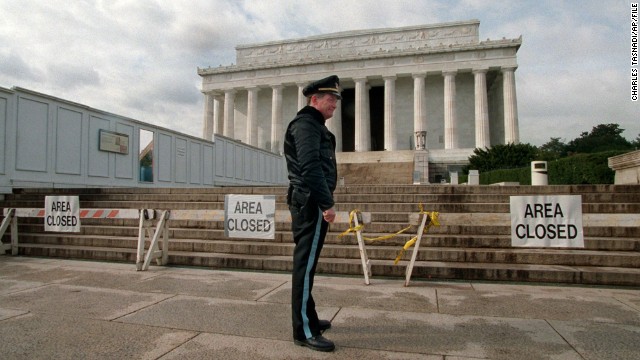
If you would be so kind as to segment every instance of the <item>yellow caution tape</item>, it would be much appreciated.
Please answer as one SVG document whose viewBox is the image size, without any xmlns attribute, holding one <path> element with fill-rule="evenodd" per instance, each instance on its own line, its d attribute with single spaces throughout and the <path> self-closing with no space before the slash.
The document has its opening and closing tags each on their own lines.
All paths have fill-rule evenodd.
<svg viewBox="0 0 640 360">
<path fill-rule="evenodd" d="M 423 230 L 423 234 L 426 234 L 428 230 L 431 226 L 440 226 L 440 222 L 438 220 L 439 213 L 434 211 L 430 212 L 424 211 L 423 205 L 420 202 L 419 206 L 420 210 L 419 214 L 428 216 L 428 219 Z M 406 242 L 402 249 L 399 252 L 394 262 L 394 266 L 400 261 L 404 254 L 410 247 L 414 245 L 417 240 L 417 236 Z"/>
<path fill-rule="evenodd" d="M 364 224 L 360 224 L 356 226 L 351 225 L 354 224 L 353 219 L 360 211 L 357 209 L 355 209 L 350 212 L 349 217 L 349 228 L 338 236 L 339 238 L 348 234 L 351 232 L 356 232 L 362 230 L 364 226 Z"/>
<path fill-rule="evenodd" d="M 420 210 L 419 215 L 428 215 L 428 220 L 423 230 L 423 234 L 426 234 L 428 230 L 431 226 L 440 226 L 438 219 L 439 213 L 434 211 L 430 212 L 424 210 L 423 206 L 420 202 L 419 206 Z M 356 215 L 360 212 L 358 209 L 353 209 L 349 215 L 349 229 L 341 233 L 338 237 L 342 237 L 352 232 L 355 233 L 363 230 L 365 224 L 360 224 L 356 226 L 353 220 Z M 405 228 L 395 233 L 373 238 L 363 237 L 364 240 L 372 242 L 377 241 L 381 241 L 391 239 L 405 232 L 411 228 L 411 224 Z M 414 245 L 417 240 L 417 235 L 408 241 L 407 241 L 395 259 L 394 264 L 398 263 L 406 251 Z"/>
<path fill-rule="evenodd" d="M 351 232 L 355 232 L 363 230 L 365 224 L 359 224 L 358 226 L 354 226 L 353 218 L 360 212 L 358 209 L 355 209 L 350 212 L 349 217 L 349 228 L 338 236 L 339 238 L 348 234 Z M 363 235 L 363 239 L 370 242 L 387 240 L 393 238 L 398 235 L 403 233 L 411 228 L 411 226 L 409 226 L 395 233 L 378 237 L 373 238 L 365 237 Z"/>
<path fill-rule="evenodd" d="M 378 237 L 374 238 L 363 237 L 364 240 L 372 242 L 377 241 L 381 241 L 391 239 L 403 233 L 411 228 L 411 226 L 409 226 L 395 233 Z"/>
</svg>

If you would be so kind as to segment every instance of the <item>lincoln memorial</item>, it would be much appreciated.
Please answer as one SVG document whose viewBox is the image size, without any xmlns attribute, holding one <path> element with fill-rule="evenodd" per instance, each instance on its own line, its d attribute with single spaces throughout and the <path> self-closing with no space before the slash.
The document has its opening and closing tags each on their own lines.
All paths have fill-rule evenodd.
<svg viewBox="0 0 640 360">
<path fill-rule="evenodd" d="M 347 183 L 434 183 L 448 178 L 450 172 L 460 171 L 475 148 L 483 148 L 498 144 L 519 143 L 519 135 L 515 76 L 517 53 L 523 38 L 480 41 L 478 20 L 438 24 L 343 32 L 279 41 L 236 46 L 236 65 L 198 68 L 205 97 L 203 139 L 214 140 L 214 135 L 227 137 L 276 153 L 282 153 L 282 140 L 287 124 L 306 103 L 301 90 L 309 82 L 334 74 L 340 76 L 343 98 L 333 118 L 327 121 L 327 126 L 336 135 L 339 175 Z"/>
</svg>

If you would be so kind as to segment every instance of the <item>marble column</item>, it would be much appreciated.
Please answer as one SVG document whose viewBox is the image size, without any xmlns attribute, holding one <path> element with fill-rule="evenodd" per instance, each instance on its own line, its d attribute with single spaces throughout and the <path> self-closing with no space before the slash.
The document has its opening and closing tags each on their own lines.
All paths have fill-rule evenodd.
<svg viewBox="0 0 640 360">
<path fill-rule="evenodd" d="M 258 94 L 259 88 L 257 87 L 247 88 L 248 94 L 246 133 L 246 142 L 250 145 L 254 146 L 258 146 L 258 125 L 257 121 L 258 105 Z"/>
<path fill-rule="evenodd" d="M 282 108 L 283 98 L 282 93 L 283 85 L 276 85 L 272 87 L 272 112 L 271 121 L 272 119 L 271 128 L 271 151 L 274 153 L 282 153 L 283 150 L 282 145 L 282 139 L 284 135 L 282 129 Z"/>
<path fill-rule="evenodd" d="M 342 138 L 342 101 L 340 100 L 337 102 L 337 106 L 334 112 L 333 117 L 329 119 L 326 123 L 328 128 L 334 135 L 336 139 L 336 152 L 342 152 L 342 143 L 343 145 Z"/>
<path fill-rule="evenodd" d="M 223 134 L 224 130 L 223 116 L 222 111 L 222 103 L 221 105 L 222 100 L 221 96 L 215 95 L 213 98 L 213 128 L 214 134 Z"/>
<path fill-rule="evenodd" d="M 213 125 L 214 127 L 213 120 L 213 95 L 209 94 L 204 94 L 204 108 L 203 131 L 203 139 L 210 141 L 213 139 Z"/>
<path fill-rule="evenodd" d="M 396 128 L 395 107 L 396 97 L 395 99 L 396 91 L 395 86 L 396 76 L 391 76 L 389 77 L 384 77 L 385 86 L 384 91 L 384 147 L 386 151 L 395 151 L 397 148 L 397 133 Z"/>
<path fill-rule="evenodd" d="M 414 146 L 415 150 L 426 150 L 426 137 L 423 144 L 419 139 L 419 135 L 426 130 L 426 93 L 425 82 L 426 74 L 412 74 L 414 81 L 414 122 L 414 138 L 415 144 Z"/>
<path fill-rule="evenodd" d="M 456 101 L 456 85 L 455 83 L 456 71 L 448 71 L 443 73 L 444 79 L 444 135 L 445 149 L 458 149 L 457 126 Z"/>
<path fill-rule="evenodd" d="M 475 147 L 483 149 L 490 147 L 490 133 L 488 111 L 488 100 L 486 78 L 487 69 L 478 69 L 473 70 L 474 78 L 475 118 Z"/>
<path fill-rule="evenodd" d="M 368 88 L 365 77 L 360 79 L 353 79 L 355 83 L 355 145 L 355 152 L 363 152 L 370 151 L 370 122 L 369 115 Z"/>
<path fill-rule="evenodd" d="M 224 96 L 224 129 L 223 136 L 231 138 L 235 138 L 234 127 L 234 118 L 235 98 L 236 90 L 226 90 Z"/>
<path fill-rule="evenodd" d="M 510 143 L 519 144 L 519 130 L 517 108 L 515 76 L 515 67 L 502 68 L 503 80 L 504 117 L 505 129 L 505 142 L 506 144 Z"/>
<path fill-rule="evenodd" d="M 298 90 L 298 94 L 297 101 L 298 110 L 302 109 L 303 107 L 307 105 L 307 98 L 303 95 L 302 91 L 306 84 L 297 83 Z"/>
</svg>

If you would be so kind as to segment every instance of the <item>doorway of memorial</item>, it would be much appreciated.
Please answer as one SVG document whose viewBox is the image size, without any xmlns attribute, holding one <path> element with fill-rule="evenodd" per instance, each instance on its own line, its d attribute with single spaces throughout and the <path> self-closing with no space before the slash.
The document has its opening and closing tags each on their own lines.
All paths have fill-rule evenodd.
<svg viewBox="0 0 640 360">
<path fill-rule="evenodd" d="M 371 151 L 382 151 L 385 149 L 384 142 L 384 87 L 372 87 L 369 91 L 369 102 L 371 147 Z M 342 152 L 355 152 L 355 89 L 343 89 L 342 94 Z"/>
<path fill-rule="evenodd" d="M 350 88 L 348 89 L 343 89 L 341 94 L 342 98 L 341 102 L 342 114 L 342 152 L 355 152 L 355 89 Z"/>
<path fill-rule="evenodd" d="M 385 151 L 384 136 L 384 86 L 379 87 L 372 87 L 369 92 L 370 125 L 371 133 L 371 151 Z"/>
</svg>

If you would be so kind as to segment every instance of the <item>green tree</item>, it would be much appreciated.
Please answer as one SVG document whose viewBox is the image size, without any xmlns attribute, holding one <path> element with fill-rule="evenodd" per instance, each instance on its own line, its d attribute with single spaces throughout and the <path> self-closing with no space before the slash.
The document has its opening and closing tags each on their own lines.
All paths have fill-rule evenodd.
<svg viewBox="0 0 640 360">
<path fill-rule="evenodd" d="M 152 151 L 148 151 L 140 160 L 140 166 L 147 167 L 151 167 L 153 162 L 152 160 L 153 158 Z"/>
<path fill-rule="evenodd" d="M 547 161 L 556 160 L 567 156 L 567 144 L 563 142 L 560 138 L 556 138 L 552 137 L 549 142 L 546 143 L 539 147 L 539 160 L 543 160 Z"/>
<path fill-rule="evenodd" d="M 469 157 L 469 165 L 462 170 L 467 174 L 469 169 L 479 170 L 481 172 L 499 169 L 508 169 L 512 168 L 525 167 L 529 166 L 531 161 L 535 160 L 538 150 L 535 146 L 528 144 L 516 144 L 510 143 L 505 145 L 499 144 L 486 149 L 476 148 L 473 155 Z"/>
<path fill-rule="evenodd" d="M 638 134 L 638 135 L 635 140 L 635 141 L 632 142 L 632 146 L 637 150 L 639 150 L 640 148 L 640 134 Z"/>
<path fill-rule="evenodd" d="M 612 150 L 629 150 L 633 149 L 632 144 L 621 135 L 624 129 L 620 129 L 618 124 L 601 124 L 594 127 L 590 133 L 584 132 L 577 138 L 571 141 L 567 145 L 567 151 L 574 153 L 593 153 Z"/>
</svg>

